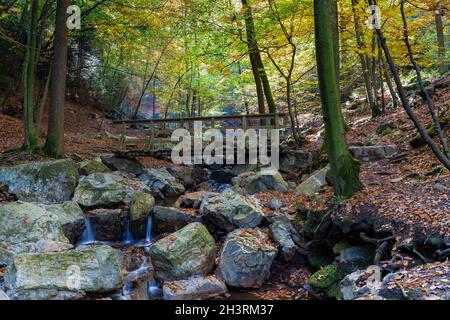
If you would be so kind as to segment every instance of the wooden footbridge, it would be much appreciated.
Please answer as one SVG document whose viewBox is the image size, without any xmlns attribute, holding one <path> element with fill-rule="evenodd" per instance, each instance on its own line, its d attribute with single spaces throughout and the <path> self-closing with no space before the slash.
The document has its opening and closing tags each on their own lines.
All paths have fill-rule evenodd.
<svg viewBox="0 0 450 320">
<path fill-rule="evenodd" d="M 282 113 L 277 113 L 273 114 L 232 115 L 216 116 L 188 117 L 183 118 L 167 119 L 127 120 L 122 120 L 114 121 L 115 124 L 122 125 L 122 131 L 117 146 L 117 153 L 123 155 L 153 155 L 156 143 L 171 143 L 170 137 L 174 130 L 182 128 L 188 130 L 193 137 L 195 122 L 202 122 L 202 130 L 214 129 L 218 129 L 224 132 L 228 129 L 243 129 L 244 131 L 248 129 L 276 129 L 283 130 L 287 128 L 286 124 L 286 114 Z"/>
</svg>

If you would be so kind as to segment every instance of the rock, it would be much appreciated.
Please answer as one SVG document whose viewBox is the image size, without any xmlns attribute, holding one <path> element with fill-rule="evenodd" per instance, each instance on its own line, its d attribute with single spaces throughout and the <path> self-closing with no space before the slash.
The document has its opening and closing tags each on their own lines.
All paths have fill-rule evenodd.
<svg viewBox="0 0 450 320">
<path fill-rule="evenodd" d="M 315 172 L 306 180 L 296 187 L 295 191 L 296 195 L 303 195 L 311 197 L 321 190 L 327 183 L 327 175 L 330 170 L 329 165 Z"/>
<path fill-rule="evenodd" d="M 127 229 L 126 213 L 121 209 L 96 209 L 91 211 L 86 212 L 86 217 L 90 218 L 94 231 L 95 235 L 95 239 L 99 241 L 119 241 L 123 240 Z"/>
<path fill-rule="evenodd" d="M 222 169 L 218 170 L 215 170 L 211 172 L 210 178 L 216 182 L 219 183 L 231 183 L 232 179 L 237 176 L 229 169 Z"/>
<path fill-rule="evenodd" d="M 263 219 L 263 214 L 258 201 L 243 196 L 227 188 L 221 195 L 209 198 L 201 204 L 200 211 L 203 215 L 203 219 L 208 222 L 219 228 L 229 232 L 238 228 L 251 228 L 259 226 Z"/>
<path fill-rule="evenodd" d="M 366 269 L 356 271 L 348 275 L 340 282 L 338 298 L 345 300 L 450 300 L 450 287 L 448 283 L 450 275 L 449 269 L 450 265 L 449 261 L 432 263 L 406 270 L 403 270 L 391 273 L 382 278 L 382 270 L 377 266 L 370 266 Z"/>
<path fill-rule="evenodd" d="M 272 240 L 281 247 L 280 253 L 282 258 L 286 261 L 290 261 L 294 256 L 297 250 L 296 244 L 300 243 L 300 236 L 297 231 L 287 217 L 282 217 L 275 220 L 269 227 L 269 233 Z"/>
<path fill-rule="evenodd" d="M 309 171 L 314 164 L 317 157 L 317 155 L 311 152 L 292 150 L 293 151 L 288 151 L 280 155 L 280 161 L 279 170 L 285 173 L 300 172 Z"/>
<path fill-rule="evenodd" d="M 386 122 L 388 123 L 383 123 L 376 129 L 376 133 L 381 136 L 384 136 L 392 133 L 398 130 L 398 128 L 395 122 Z"/>
<path fill-rule="evenodd" d="M 166 282 L 163 287 L 163 294 L 164 300 L 198 300 L 209 299 L 224 295 L 228 292 L 225 283 L 215 277 L 210 275 L 211 276 L 199 277 L 193 277 L 187 280 L 182 280 L 170 282 Z"/>
<path fill-rule="evenodd" d="M 125 285 L 122 289 L 122 295 L 128 300 L 150 300 L 148 287 L 150 282 L 153 280 L 153 268 L 147 257 L 144 262 L 139 268 L 135 270 L 128 273 L 125 277 Z"/>
<path fill-rule="evenodd" d="M 86 176 L 95 173 L 106 173 L 110 171 L 110 169 L 104 165 L 100 157 L 95 157 L 94 159 L 82 161 L 77 164 L 78 166 L 79 173 L 80 175 L 84 175 Z"/>
<path fill-rule="evenodd" d="M 279 191 L 284 192 L 289 189 L 289 185 L 283 178 L 279 172 L 272 175 L 252 172 L 248 172 L 240 175 L 232 179 L 232 183 L 235 190 L 245 195 L 248 195 L 260 192 L 269 191 Z"/>
<path fill-rule="evenodd" d="M 273 261 L 276 256 L 278 251 L 276 247 L 270 240 L 268 234 L 258 229 L 237 229 L 227 235 L 220 254 L 219 263 L 216 274 L 225 281 L 228 285 L 237 287 L 252 288 L 257 288 L 261 287 L 263 283 L 270 275 L 270 269 Z"/>
<path fill-rule="evenodd" d="M 69 244 L 69 240 L 65 236 L 60 224 L 51 217 L 45 209 L 33 204 L 19 201 L 10 203 L 0 207 L 0 247 L 3 249 L 0 253 L 0 264 L 9 264 L 13 255 L 25 252 L 37 252 L 36 244 L 38 241 L 43 240 L 62 242 Z"/>
<path fill-rule="evenodd" d="M 10 299 L 6 293 L 0 289 L 0 301 L 5 301 L 10 300 Z"/>
<path fill-rule="evenodd" d="M 310 277 L 309 281 L 311 293 L 316 296 L 322 298 L 327 297 L 334 298 L 337 296 L 339 289 L 339 284 L 342 279 L 345 275 L 338 269 L 336 265 L 331 264 L 320 270 L 316 272 Z"/>
<path fill-rule="evenodd" d="M 123 279 L 120 267 L 119 251 L 107 246 L 100 246 L 91 249 L 83 250 L 75 250 L 59 253 L 21 254 L 14 256 L 13 262 L 7 269 L 5 276 L 5 286 L 11 299 L 18 300 L 55 300 L 78 299 L 89 293 L 95 293 L 108 292 L 120 288 L 123 283 Z"/>
<path fill-rule="evenodd" d="M 140 239 L 144 238 L 146 234 L 147 222 L 152 209 L 155 205 L 155 201 L 154 197 L 150 194 L 143 192 L 138 192 L 132 196 L 130 212 L 130 217 L 131 231 L 135 239 Z"/>
<path fill-rule="evenodd" d="M 176 208 L 170 207 L 157 206 L 152 209 L 153 217 L 153 224 L 154 228 L 157 233 L 169 233 L 174 232 L 179 230 L 188 224 L 195 221 L 196 219 L 195 217 L 187 213 Z"/>
<path fill-rule="evenodd" d="M 134 193 L 143 192 L 151 194 L 151 190 L 139 181 L 130 179 L 131 178 L 115 173 L 96 173 L 85 177 L 81 178 L 75 192 L 73 200 L 77 202 L 82 208 L 95 208 L 104 207 L 108 208 L 123 204 L 130 203 Z"/>
<path fill-rule="evenodd" d="M 278 198 L 274 197 L 276 198 L 272 198 L 268 206 L 270 208 L 274 210 L 276 210 L 280 209 L 283 205 L 282 201 Z"/>
<path fill-rule="evenodd" d="M 23 201 L 49 204 L 56 203 L 60 203 L 71 200 L 73 194 L 79 177 L 76 164 L 73 160 L 68 159 L 51 162 L 35 163 L 24 164 L 12 167 L 4 168 L 0 168 L 0 184 L 8 185 L 8 192 L 17 196 L 18 199 Z"/>
<path fill-rule="evenodd" d="M 343 271 L 346 273 L 350 273 L 355 271 L 361 269 L 368 267 L 373 261 L 375 253 L 373 248 L 367 245 L 365 246 L 351 246 L 344 249 L 340 252 L 340 256 L 338 258 L 338 265 L 341 271 Z"/>
<path fill-rule="evenodd" d="M 396 154 L 398 148 L 394 145 L 387 145 L 383 146 L 350 146 L 349 149 L 355 158 L 360 161 L 370 162 L 371 161 L 376 161 L 390 157 Z"/>
<path fill-rule="evenodd" d="M 133 158 L 120 157 L 107 155 L 102 155 L 101 158 L 102 162 L 110 169 L 114 171 L 117 171 L 129 173 L 138 176 L 144 173 L 145 166 L 138 160 Z"/>
<path fill-rule="evenodd" d="M 208 181 L 209 174 L 207 170 L 203 168 L 199 167 L 195 167 L 192 169 L 178 166 L 174 166 L 167 169 L 170 174 L 177 179 L 184 185 L 185 189 L 189 189 L 203 182 Z"/>
<path fill-rule="evenodd" d="M 39 240 L 36 244 L 36 252 L 41 253 L 61 252 L 66 251 L 73 249 L 73 245 L 69 243 L 46 240 Z"/>
<path fill-rule="evenodd" d="M 199 209 L 201 204 L 205 199 L 219 195 L 219 193 L 210 192 L 202 191 L 197 191 L 199 192 L 195 192 L 184 194 L 179 197 L 174 205 L 175 207 L 186 208 L 190 208 Z"/>
<path fill-rule="evenodd" d="M 77 243 L 84 230 L 85 226 L 84 217 L 83 212 L 77 203 L 73 201 L 68 201 L 61 204 L 45 205 L 41 205 L 47 212 L 52 218 L 59 222 L 62 227 L 64 234 L 69 240 L 73 244 Z"/>
<path fill-rule="evenodd" d="M 154 243 L 150 248 L 150 255 L 155 272 L 155 278 L 161 282 L 186 279 L 193 276 L 203 276 L 213 271 L 216 249 L 214 238 L 210 235 L 207 229 L 200 223 L 191 223 L 178 231 Z"/>
<path fill-rule="evenodd" d="M 176 180 L 166 169 L 162 168 L 163 169 L 146 169 L 142 175 L 139 176 L 140 180 L 157 193 L 161 193 L 165 197 L 175 197 L 186 191 L 185 190 L 184 186 L 178 182 Z"/>
</svg>

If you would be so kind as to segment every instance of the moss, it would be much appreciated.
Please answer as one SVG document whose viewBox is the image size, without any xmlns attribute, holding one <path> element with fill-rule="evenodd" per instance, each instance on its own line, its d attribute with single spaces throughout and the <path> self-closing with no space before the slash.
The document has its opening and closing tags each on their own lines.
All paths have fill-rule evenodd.
<svg viewBox="0 0 450 320">
<path fill-rule="evenodd" d="M 336 265 L 331 264 L 313 274 L 309 281 L 312 286 L 317 289 L 328 289 L 335 284 L 342 280 L 345 275 L 340 271 L 338 269 Z"/>
</svg>

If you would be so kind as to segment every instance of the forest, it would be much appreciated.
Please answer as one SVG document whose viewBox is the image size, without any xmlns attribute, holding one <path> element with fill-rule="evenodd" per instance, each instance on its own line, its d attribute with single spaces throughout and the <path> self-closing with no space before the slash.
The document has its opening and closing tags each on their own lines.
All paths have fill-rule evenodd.
<svg viewBox="0 0 450 320">
<path fill-rule="evenodd" d="M 450 300 L 450 74 L 449 1 L 435 0 L 0 0 L 0 300 Z"/>
</svg>

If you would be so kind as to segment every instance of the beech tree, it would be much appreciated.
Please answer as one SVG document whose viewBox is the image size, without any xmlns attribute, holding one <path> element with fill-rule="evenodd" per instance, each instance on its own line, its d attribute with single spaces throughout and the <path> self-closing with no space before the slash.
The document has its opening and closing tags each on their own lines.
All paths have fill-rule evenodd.
<svg viewBox="0 0 450 320">
<path fill-rule="evenodd" d="M 345 137 L 345 130 L 340 107 L 340 98 L 335 69 L 336 65 L 334 48 L 337 48 L 333 42 L 332 11 L 333 0 L 314 0 L 315 41 L 316 45 L 316 55 L 320 93 L 322 105 L 322 112 L 325 125 L 325 136 L 329 160 L 331 168 L 331 175 L 335 196 L 349 197 L 362 188 L 359 179 L 359 162 L 353 158 L 348 148 Z"/>
</svg>

